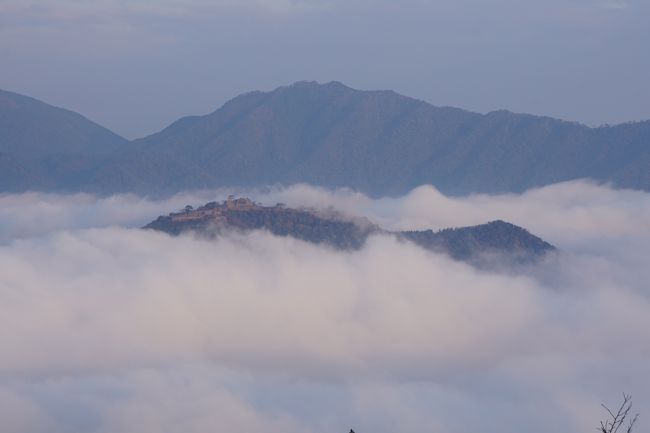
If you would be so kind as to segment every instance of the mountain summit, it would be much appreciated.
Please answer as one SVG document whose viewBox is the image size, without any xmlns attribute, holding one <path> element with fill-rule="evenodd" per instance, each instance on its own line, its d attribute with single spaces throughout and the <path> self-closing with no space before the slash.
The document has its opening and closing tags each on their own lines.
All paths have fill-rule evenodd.
<svg viewBox="0 0 650 433">
<path fill-rule="evenodd" d="M 238 96 L 210 114 L 182 118 L 156 134 L 132 142 L 127 146 L 116 146 L 110 154 L 100 158 L 65 166 L 65 181 L 60 180 L 61 167 L 54 166 L 49 180 L 53 189 L 69 189 L 103 193 L 130 192 L 165 194 L 187 189 L 296 183 L 301 182 L 328 187 L 350 187 L 375 196 L 401 194 L 421 184 L 431 184 L 448 194 L 519 192 L 529 188 L 579 178 L 591 178 L 624 187 L 650 190 L 650 121 L 595 128 L 550 118 L 500 111 L 480 114 L 449 107 L 439 107 L 389 91 L 363 91 L 350 88 L 340 83 L 300 82 L 268 92 L 251 92 Z"/>
</svg>

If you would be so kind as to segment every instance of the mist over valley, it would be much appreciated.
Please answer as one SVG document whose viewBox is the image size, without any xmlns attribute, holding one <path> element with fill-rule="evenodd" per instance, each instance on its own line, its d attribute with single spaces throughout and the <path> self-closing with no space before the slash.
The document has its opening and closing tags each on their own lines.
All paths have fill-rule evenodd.
<svg viewBox="0 0 650 433">
<path fill-rule="evenodd" d="M 223 190 L 186 193 L 159 201 L 127 194 L 107 197 L 34 193 L 0 196 L 1 318 L 7 324 L 0 333 L 0 395 L 3 419 L 15 431 L 161 431 L 172 425 L 198 432 L 219 424 L 236 430 L 326 432 L 353 424 L 356 430 L 420 432 L 424 428 L 474 432 L 486 419 L 460 415 L 469 409 L 490 412 L 489 422 L 514 426 L 526 423 L 529 431 L 592 428 L 602 398 L 621 388 L 634 394 L 637 407 L 645 407 L 650 306 L 648 259 L 650 196 L 645 192 L 616 190 L 584 182 L 570 182 L 514 195 L 447 197 L 431 187 L 421 187 L 402 197 L 374 199 L 350 190 L 330 190 L 303 185 L 271 190 Z M 518 273 L 481 269 L 388 235 L 373 235 L 358 249 L 337 249 L 262 230 L 225 232 L 215 239 L 189 233 L 176 236 L 140 228 L 158 215 L 182 209 L 187 205 L 226 200 L 233 191 L 268 206 L 278 202 L 296 208 L 337 209 L 352 219 L 366 218 L 392 230 L 440 229 L 508 217 L 556 245 L 560 250 Z"/>
</svg>

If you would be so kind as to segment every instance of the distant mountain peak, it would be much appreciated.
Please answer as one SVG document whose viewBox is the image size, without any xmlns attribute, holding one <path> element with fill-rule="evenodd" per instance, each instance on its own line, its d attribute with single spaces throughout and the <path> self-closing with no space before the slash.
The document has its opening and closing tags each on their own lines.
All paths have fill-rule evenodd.
<svg viewBox="0 0 650 433">
<path fill-rule="evenodd" d="M 301 80 L 303 81 L 297 81 L 287 87 L 294 88 L 312 88 L 310 89 L 319 88 L 338 88 L 354 90 L 339 81 L 331 81 L 323 83 L 316 81 Z"/>
<path fill-rule="evenodd" d="M 300 80 L 293 83 L 285 87 L 298 89 L 303 88 L 315 88 L 323 86 L 319 82 L 315 81 L 304 80 Z"/>
<path fill-rule="evenodd" d="M 146 194 L 172 194 L 187 189 L 305 183 L 331 188 L 348 187 L 373 196 L 399 196 L 420 185 L 431 184 L 447 195 L 516 192 L 568 180 L 590 178 L 622 187 L 650 190 L 650 121 L 596 128 L 546 117 L 512 113 L 504 110 L 481 114 L 450 107 L 439 107 L 390 91 L 358 91 L 335 81 L 323 84 L 309 80 L 266 92 L 250 92 L 232 99 L 211 114 L 181 118 L 158 133 L 129 142 L 79 115 L 28 98 L 6 93 L 0 107 L 0 191 L 47 190 L 83 191 L 104 193 L 131 192 Z M 21 168 L 11 167 L 9 161 L 18 161 Z"/>
</svg>

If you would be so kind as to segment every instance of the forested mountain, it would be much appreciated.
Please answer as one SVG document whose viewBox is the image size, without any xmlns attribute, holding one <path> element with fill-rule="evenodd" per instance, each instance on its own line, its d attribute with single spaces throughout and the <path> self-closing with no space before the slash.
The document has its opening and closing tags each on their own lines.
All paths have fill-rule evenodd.
<svg viewBox="0 0 650 433">
<path fill-rule="evenodd" d="M 67 189 L 82 190 L 88 188 L 86 182 L 91 171 L 113 154 L 129 144 L 127 140 L 75 112 L 52 106 L 32 98 L 14 93 L 0 90 L 0 192 L 16 190 L 54 190 Z"/>
<path fill-rule="evenodd" d="M 254 230 L 265 230 L 277 236 L 287 236 L 316 244 L 324 244 L 338 249 L 353 250 L 361 248 L 370 235 L 381 235 L 394 236 L 398 239 L 412 242 L 430 251 L 448 254 L 453 258 L 481 266 L 489 266 L 528 263 L 536 260 L 556 248 L 520 227 L 501 221 L 496 221 L 476 226 L 441 230 L 436 232 L 430 230 L 393 232 L 385 230 L 365 219 L 347 217 L 332 210 L 323 211 L 301 208 L 288 208 L 280 204 L 273 206 L 262 206 L 246 198 L 231 198 L 223 202 L 211 202 L 196 209 L 188 206 L 185 210 L 159 217 L 144 228 L 166 232 L 171 235 L 193 232 L 202 236 L 213 237 L 235 231 L 248 232 Z"/>
<path fill-rule="evenodd" d="M 449 228 L 435 232 L 431 230 L 417 231 L 405 231 L 398 234 L 400 238 L 410 240 L 427 250 L 443 252 L 448 254 L 455 259 L 473 262 L 480 259 L 481 263 L 498 263 L 505 257 L 511 262 L 529 262 L 555 249 L 552 245 L 533 235 L 523 228 L 500 220 L 498 220 L 475 226 L 456 228 Z M 491 262 L 492 257 L 478 257 L 490 253 L 500 256 Z"/>
<path fill-rule="evenodd" d="M 88 191 L 106 193 L 130 191 L 151 194 L 165 194 L 187 189 L 229 186 L 252 186 L 302 182 L 329 187 L 350 187 L 372 195 L 398 195 L 422 184 L 433 184 L 447 194 L 465 194 L 473 192 L 516 192 L 561 181 L 587 177 L 629 188 L 650 190 L 650 121 L 595 128 L 550 118 L 500 111 L 482 114 L 446 107 L 439 107 L 389 91 L 358 91 L 337 82 L 326 83 L 301 82 L 269 92 L 253 92 L 236 97 L 211 114 L 180 119 L 160 132 L 125 145 L 115 136 L 116 146 L 105 145 L 98 139 L 94 147 L 112 151 L 99 157 L 50 158 L 42 138 L 30 136 L 31 156 L 48 157 L 46 170 L 36 167 L 35 173 L 48 180 L 50 189 Z M 34 166 L 16 169 L 0 178 L 4 190 L 41 188 L 33 175 Z M 4 130 L 0 135 L 0 165 L 17 157 L 16 146 Z"/>
</svg>

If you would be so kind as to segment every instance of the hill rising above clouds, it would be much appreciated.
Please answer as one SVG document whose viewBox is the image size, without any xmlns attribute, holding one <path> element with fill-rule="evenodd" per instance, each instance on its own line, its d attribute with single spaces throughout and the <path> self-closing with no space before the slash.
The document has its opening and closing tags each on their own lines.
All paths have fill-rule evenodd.
<svg viewBox="0 0 650 433">
<path fill-rule="evenodd" d="M 385 230 L 365 219 L 347 217 L 331 209 L 326 211 L 288 208 L 281 204 L 274 206 L 262 206 L 248 199 L 232 197 L 223 202 L 211 202 L 196 209 L 188 207 L 184 210 L 159 217 L 144 227 L 174 235 L 190 232 L 209 237 L 218 236 L 232 231 L 247 232 L 254 230 L 264 230 L 278 236 L 287 236 L 316 244 L 323 244 L 338 249 L 353 250 L 361 248 L 371 234 L 393 236 L 400 240 L 414 243 L 427 250 L 446 254 L 455 259 L 481 266 L 503 265 L 509 263 L 531 263 L 556 248 L 520 227 L 501 221 L 495 221 L 476 226 L 442 230 L 435 232 L 431 230 L 393 232 Z"/>
<path fill-rule="evenodd" d="M 98 135 L 93 147 L 109 152 L 90 156 L 84 149 L 70 145 L 75 154 L 55 157 L 48 154 L 57 146 L 45 146 L 45 139 L 14 128 L 9 136 L 5 125 L 0 126 L 0 166 L 9 167 L 1 179 L 3 191 L 34 189 L 84 191 L 103 193 L 132 192 L 148 194 L 166 194 L 188 189 L 234 186 L 254 186 L 303 182 L 328 187 L 350 187 L 375 196 L 401 194 L 421 184 L 431 184 L 448 194 L 516 192 L 557 182 L 586 177 L 623 187 L 650 190 L 650 121 L 595 128 L 550 118 L 501 111 L 480 114 L 449 107 L 439 107 L 389 91 L 359 91 L 337 82 L 326 83 L 301 82 L 267 92 L 252 92 L 236 97 L 211 114 L 182 118 L 160 132 L 124 145 L 123 140 L 107 132 Z M 29 155 L 39 160 L 47 158 L 46 169 L 20 160 L 15 144 L 18 139 L 29 142 Z M 56 120 L 34 120 L 46 130 L 62 122 Z"/>
</svg>

